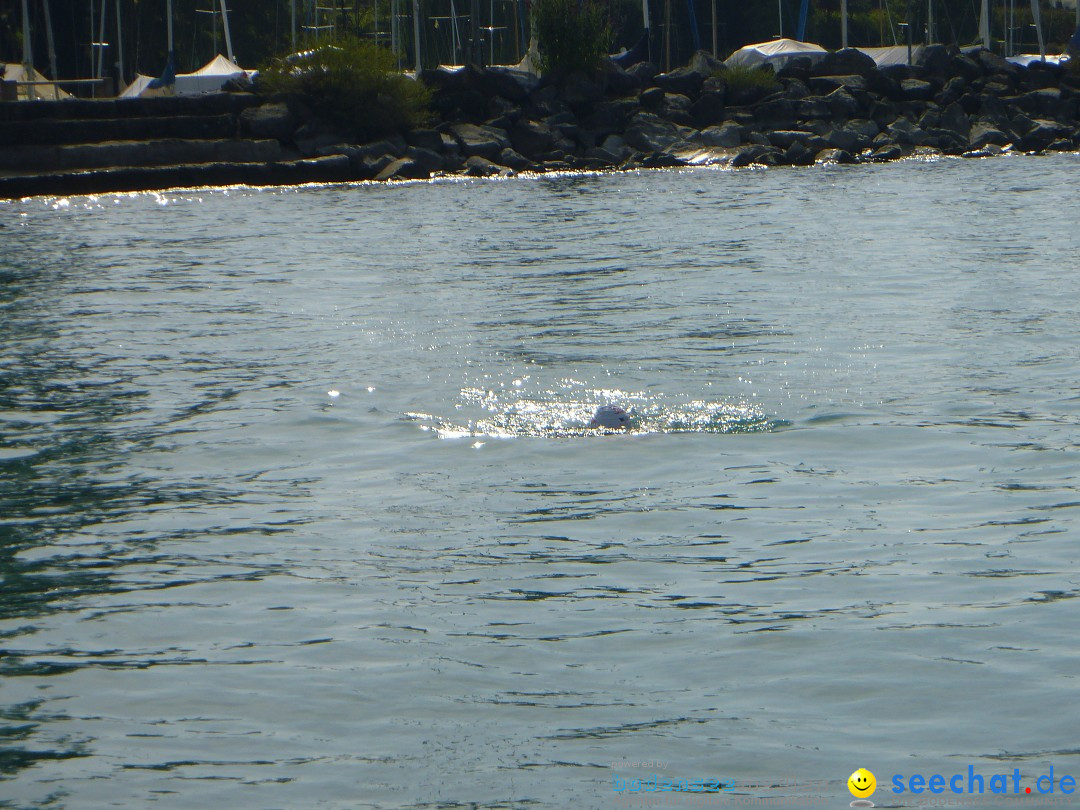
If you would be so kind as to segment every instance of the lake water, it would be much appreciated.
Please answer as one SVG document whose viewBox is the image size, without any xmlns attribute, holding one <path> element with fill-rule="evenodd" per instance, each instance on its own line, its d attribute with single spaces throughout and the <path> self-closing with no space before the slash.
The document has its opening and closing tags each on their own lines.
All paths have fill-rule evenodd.
<svg viewBox="0 0 1080 810">
<path fill-rule="evenodd" d="M 734 172 L 713 169 L 397 185 L 189 191 L 0 203 L 0 570 L 3 574 L 0 807 L 599 808 L 626 806 L 848 806 L 847 776 L 861 765 L 877 775 L 877 806 L 937 806 L 957 795 L 892 791 L 893 779 L 944 774 L 1009 775 L 1007 802 L 1030 808 L 1063 801 L 1061 776 L 1079 778 L 1080 410 L 1080 202 L 1076 155 Z M 604 435 L 585 427 L 598 404 L 624 404 L 635 418 L 629 435 Z M 721 795 L 649 792 L 651 777 L 725 781 Z M 1054 797 L 1013 795 L 1032 786 L 1054 767 Z"/>
</svg>

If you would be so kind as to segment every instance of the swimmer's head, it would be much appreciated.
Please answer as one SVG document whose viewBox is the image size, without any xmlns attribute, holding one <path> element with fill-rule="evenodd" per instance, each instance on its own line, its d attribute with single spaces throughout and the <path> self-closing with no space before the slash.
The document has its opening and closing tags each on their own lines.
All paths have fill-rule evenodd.
<svg viewBox="0 0 1080 810">
<path fill-rule="evenodd" d="M 589 424 L 589 428 L 601 428 L 613 430 L 628 430 L 630 426 L 630 418 L 628 413 L 621 407 L 614 405 L 602 405 L 595 412 Z"/>
</svg>

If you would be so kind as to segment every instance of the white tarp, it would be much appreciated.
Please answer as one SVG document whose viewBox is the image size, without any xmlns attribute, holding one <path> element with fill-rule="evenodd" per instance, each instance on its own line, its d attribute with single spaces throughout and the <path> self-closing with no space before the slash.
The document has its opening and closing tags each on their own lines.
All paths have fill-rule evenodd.
<svg viewBox="0 0 1080 810">
<path fill-rule="evenodd" d="M 895 65 L 908 64 L 908 48 L 905 44 L 899 46 L 856 48 L 861 52 L 871 57 L 879 68 Z M 911 58 L 913 63 L 917 60 L 923 49 L 922 45 L 912 47 Z"/>
<path fill-rule="evenodd" d="M 120 95 L 121 98 L 125 98 L 138 97 L 144 95 L 150 82 L 153 81 L 153 77 L 137 74 L 135 78 L 132 82 Z"/>
<path fill-rule="evenodd" d="M 216 92 L 231 78 L 254 75 L 254 71 L 246 71 L 220 54 L 205 65 L 192 73 L 176 75 L 174 86 L 154 89 L 147 87 L 153 78 L 139 74 L 129 87 L 122 93 L 120 97 L 131 97 L 165 95 L 187 95 Z"/>
<path fill-rule="evenodd" d="M 1044 59 L 1040 54 L 1019 54 L 1011 57 L 1005 57 L 1008 62 L 1021 66 L 1026 67 L 1035 62 L 1044 61 L 1049 64 L 1066 64 L 1069 60 L 1068 54 L 1053 55 L 1047 54 Z"/>
<path fill-rule="evenodd" d="M 820 61 L 828 51 L 817 45 L 784 38 L 762 43 L 747 45 L 734 52 L 724 63 L 729 66 L 744 66 L 753 67 L 767 65 L 778 71 L 795 58 L 809 57 L 812 62 Z"/>
<path fill-rule="evenodd" d="M 71 98 L 70 94 L 61 89 L 58 85 L 49 83 L 47 78 L 35 69 L 31 67 L 29 77 L 25 68 L 22 64 L 14 63 L 3 63 L 4 71 L 2 77 L 3 81 L 19 83 L 17 87 L 17 100 L 58 100 Z M 28 82 L 41 82 L 46 84 L 25 84 Z"/>
</svg>

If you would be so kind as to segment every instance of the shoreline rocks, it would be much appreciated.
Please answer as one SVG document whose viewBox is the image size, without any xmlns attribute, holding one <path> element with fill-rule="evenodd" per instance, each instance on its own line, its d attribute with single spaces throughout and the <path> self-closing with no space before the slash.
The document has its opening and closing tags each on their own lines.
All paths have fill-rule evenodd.
<svg viewBox="0 0 1080 810">
<path fill-rule="evenodd" d="M 962 52 L 949 46 L 925 47 L 917 63 L 878 69 L 870 58 L 852 49 L 833 53 L 815 65 L 797 59 L 763 82 L 729 82 L 720 64 L 701 51 L 685 66 L 664 74 L 647 62 L 625 70 L 610 63 L 596 78 L 575 74 L 555 83 L 503 68 L 423 71 L 420 78 L 432 88 L 432 125 L 366 144 L 351 143 L 333 125 L 314 116 L 302 98 L 230 93 L 178 99 L 0 103 L 0 196 L 124 191 L 169 185 L 266 184 L 305 182 L 417 179 L 451 175 L 483 177 L 570 170 L 622 170 L 689 165 L 768 166 L 882 162 L 912 156 L 982 157 L 1010 152 L 1041 153 L 1080 150 L 1080 72 L 1042 62 L 1020 68 L 983 49 Z"/>
</svg>

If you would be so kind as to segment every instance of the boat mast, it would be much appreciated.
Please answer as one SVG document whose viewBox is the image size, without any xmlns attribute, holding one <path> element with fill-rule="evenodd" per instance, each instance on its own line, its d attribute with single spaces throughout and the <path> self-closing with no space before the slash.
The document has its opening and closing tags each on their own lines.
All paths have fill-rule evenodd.
<svg viewBox="0 0 1080 810">
<path fill-rule="evenodd" d="M 172 6 L 172 0 L 166 0 L 167 28 L 167 63 L 169 71 L 175 72 L 174 49 L 173 23 Z"/>
<path fill-rule="evenodd" d="M 23 30 L 23 63 L 26 74 L 26 81 L 33 81 L 33 59 L 28 4 L 28 0 L 22 0 Z"/>
<path fill-rule="evenodd" d="M 1037 38 L 1039 47 L 1040 57 L 1042 61 L 1046 62 L 1046 51 L 1041 24 L 1041 14 L 1039 4 L 1039 0 L 1031 0 L 1031 5 L 1034 24 L 1036 28 Z"/>
<path fill-rule="evenodd" d="M 848 5 L 847 0 L 842 0 L 841 5 L 842 38 L 842 49 L 848 49 Z"/>
<path fill-rule="evenodd" d="M 115 0 L 116 31 L 117 43 L 117 57 L 116 62 L 117 76 L 121 86 L 126 84 L 124 76 L 123 65 L 122 30 L 120 11 L 121 11 L 120 0 Z M 117 86 L 116 90 L 118 95 L 122 88 Z M 46 4 L 49 0 L 45 0 Z"/>
<path fill-rule="evenodd" d="M 232 46 L 230 30 L 228 19 L 228 12 L 226 6 L 225 0 L 220 0 L 220 7 L 222 16 L 224 33 L 228 59 L 235 64 L 235 57 Z"/>
<path fill-rule="evenodd" d="M 297 42 L 296 9 L 296 0 L 290 0 L 291 24 L 291 51 L 295 54 L 297 51 Z"/>
<path fill-rule="evenodd" d="M 50 65 L 51 77 L 54 82 L 58 80 L 58 74 L 56 60 L 56 56 L 53 27 L 52 28 L 49 0 L 43 0 L 43 7 L 45 19 L 48 52 Z"/>
<path fill-rule="evenodd" d="M 97 48 L 95 74 L 95 78 L 102 78 L 103 74 L 104 60 L 104 50 L 107 44 L 104 39 L 105 35 L 106 15 L 106 0 L 101 0 L 101 6 L 99 24 L 99 31 L 98 40 L 95 44 Z"/>
<path fill-rule="evenodd" d="M 417 79 L 419 80 L 421 69 L 421 54 L 420 31 L 420 4 L 419 0 L 413 0 L 414 43 L 415 55 L 415 70 Z"/>
</svg>

